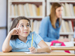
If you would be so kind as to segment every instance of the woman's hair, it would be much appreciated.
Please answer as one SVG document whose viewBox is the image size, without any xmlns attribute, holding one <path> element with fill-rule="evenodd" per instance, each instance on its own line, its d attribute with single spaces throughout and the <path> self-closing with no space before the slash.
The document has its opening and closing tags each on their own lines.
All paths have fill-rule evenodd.
<svg viewBox="0 0 75 56">
<path fill-rule="evenodd" d="M 49 12 L 51 12 L 49 16 L 50 16 L 50 20 L 53 27 L 53 28 L 57 28 L 56 27 L 55 25 L 57 20 L 56 19 L 56 10 L 57 8 L 63 6 L 61 4 L 57 3 L 53 3 L 51 9 L 51 11 Z M 61 25 L 60 18 L 58 18 L 59 22 L 59 27 Z"/>
<path fill-rule="evenodd" d="M 19 17 L 18 17 L 14 19 L 10 29 L 10 31 L 14 28 L 16 27 L 19 22 L 19 21 L 25 19 L 23 20 L 28 20 L 30 25 L 30 20 L 28 18 L 21 16 Z M 12 35 L 11 38 L 11 40 L 14 40 L 18 38 L 18 35 Z"/>
</svg>

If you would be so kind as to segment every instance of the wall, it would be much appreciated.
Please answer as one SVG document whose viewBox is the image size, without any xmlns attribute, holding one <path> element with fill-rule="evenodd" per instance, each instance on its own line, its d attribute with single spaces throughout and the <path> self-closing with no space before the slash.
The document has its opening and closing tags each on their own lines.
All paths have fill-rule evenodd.
<svg viewBox="0 0 75 56">
<path fill-rule="evenodd" d="M 0 27 L 6 27 L 6 0 L 0 0 Z M 2 51 L 1 48 L 2 50 L 2 45 L 4 40 L 6 36 L 6 29 L 0 29 L 0 51 Z"/>
</svg>

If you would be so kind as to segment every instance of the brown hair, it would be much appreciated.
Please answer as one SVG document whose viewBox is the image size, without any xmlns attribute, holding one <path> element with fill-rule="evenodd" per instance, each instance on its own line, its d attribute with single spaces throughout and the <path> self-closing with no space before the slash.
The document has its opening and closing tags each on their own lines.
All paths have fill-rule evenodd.
<svg viewBox="0 0 75 56">
<path fill-rule="evenodd" d="M 28 18 L 21 16 L 16 18 L 13 20 L 13 21 L 12 25 L 10 29 L 10 31 L 14 28 L 16 27 L 20 20 L 24 19 L 29 21 L 29 25 L 30 24 L 30 20 Z M 12 35 L 11 38 L 11 40 L 14 40 L 18 38 L 18 35 Z"/>
<path fill-rule="evenodd" d="M 49 16 L 50 16 L 50 20 L 53 27 L 54 28 L 56 28 L 55 23 L 56 25 L 56 18 L 55 20 L 56 16 L 56 10 L 57 8 L 63 6 L 61 4 L 57 3 L 53 3 L 51 8 L 51 12 Z M 58 18 L 59 22 L 59 27 L 61 25 L 60 18 Z"/>
</svg>

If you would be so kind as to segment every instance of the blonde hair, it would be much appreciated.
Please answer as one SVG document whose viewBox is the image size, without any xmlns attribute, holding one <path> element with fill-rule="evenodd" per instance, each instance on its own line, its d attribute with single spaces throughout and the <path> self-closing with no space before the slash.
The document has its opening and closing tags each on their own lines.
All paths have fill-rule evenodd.
<svg viewBox="0 0 75 56">
<path fill-rule="evenodd" d="M 49 16 L 50 16 L 50 20 L 53 27 L 54 28 L 56 28 L 55 23 L 56 25 L 56 10 L 57 8 L 63 6 L 61 4 L 57 3 L 53 3 L 51 8 L 51 12 Z M 60 18 L 58 18 L 59 20 L 59 27 L 61 25 Z"/>
</svg>

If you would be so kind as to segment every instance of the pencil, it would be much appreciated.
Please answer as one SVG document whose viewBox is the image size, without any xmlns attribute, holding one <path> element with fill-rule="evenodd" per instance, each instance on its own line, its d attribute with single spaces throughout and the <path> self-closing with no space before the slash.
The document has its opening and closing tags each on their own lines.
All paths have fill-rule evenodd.
<svg viewBox="0 0 75 56">
<path fill-rule="evenodd" d="M 32 32 L 32 36 L 31 47 L 33 46 L 33 19 L 32 21 L 32 28 L 31 26 Z"/>
<path fill-rule="evenodd" d="M 31 47 L 33 46 L 33 32 L 32 35 Z"/>
</svg>

